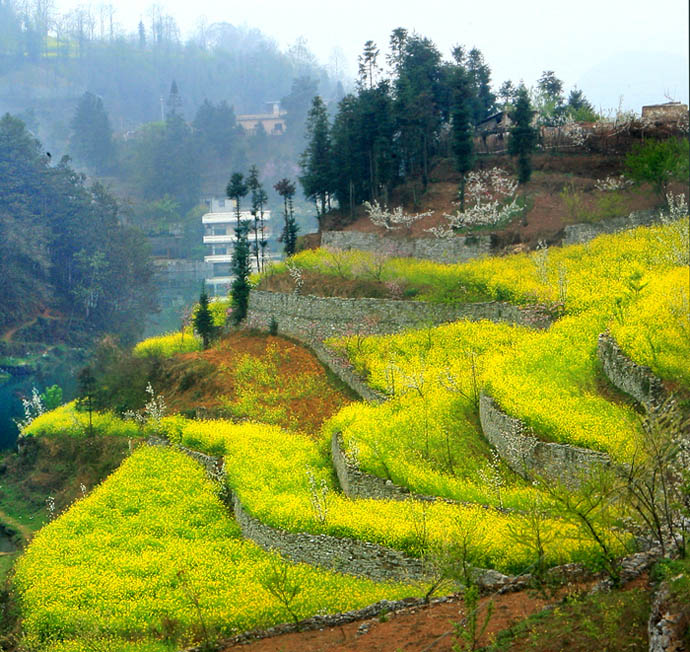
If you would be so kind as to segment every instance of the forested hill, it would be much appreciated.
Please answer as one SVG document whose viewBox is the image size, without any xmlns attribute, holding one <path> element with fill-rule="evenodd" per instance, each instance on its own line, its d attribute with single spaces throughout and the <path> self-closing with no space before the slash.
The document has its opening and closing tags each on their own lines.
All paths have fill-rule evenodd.
<svg viewBox="0 0 690 652">
<path fill-rule="evenodd" d="M 265 102 L 286 99 L 289 119 L 299 119 L 289 101 L 300 99 L 291 93 L 295 79 L 310 79 L 323 96 L 337 96 L 337 84 L 317 62 L 304 43 L 298 39 L 286 53 L 258 30 L 219 23 L 203 27 L 185 42 L 181 38 L 174 17 L 163 14 L 155 4 L 136 32 L 125 33 L 113 20 L 114 7 L 83 5 L 68 14 L 47 16 L 41 9 L 44 3 L 27 1 L 22 10 L 12 0 L 0 0 L 0 111 L 21 115 L 48 146 L 64 154 L 69 137 L 69 125 L 78 99 L 86 90 L 101 98 L 116 132 L 126 133 L 145 123 L 161 119 L 162 102 L 168 95 L 172 79 L 180 89 L 181 113 L 190 121 L 205 99 L 216 104 L 226 99 L 238 114 L 265 111 Z M 312 95 L 306 98 L 305 113 Z"/>
<path fill-rule="evenodd" d="M 29 133 L 21 120 L 6 114 L 0 121 L 0 337 L 5 337 L 11 330 L 48 312 L 54 319 L 50 334 L 35 333 L 35 339 L 79 341 L 101 332 L 113 332 L 130 341 L 139 337 L 143 324 L 142 315 L 154 308 L 155 297 L 151 284 L 151 270 L 145 243 L 139 232 L 119 223 L 117 203 L 99 183 L 86 187 L 84 176 L 73 171 L 67 158 L 54 165 L 39 142 Z"/>
</svg>

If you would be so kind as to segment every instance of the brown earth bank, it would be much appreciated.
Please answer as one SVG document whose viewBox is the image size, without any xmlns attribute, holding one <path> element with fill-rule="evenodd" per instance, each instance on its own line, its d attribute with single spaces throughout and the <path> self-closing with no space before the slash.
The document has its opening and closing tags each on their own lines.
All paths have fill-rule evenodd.
<svg viewBox="0 0 690 652">
<path fill-rule="evenodd" d="M 543 153 L 533 156 L 533 173 L 530 182 L 518 190 L 518 195 L 525 204 L 525 213 L 500 229 L 473 229 L 475 233 L 495 233 L 498 250 L 519 244 L 531 249 L 541 240 L 551 243 L 556 242 L 564 227 L 568 224 L 626 215 L 633 211 L 656 209 L 662 203 L 648 184 L 629 187 L 615 193 L 597 191 L 595 181 L 623 174 L 623 158 L 614 156 L 590 153 Z M 455 212 L 460 175 L 454 170 L 452 159 L 436 160 L 430 175 L 430 182 L 425 192 L 419 180 L 408 181 L 392 191 L 388 204 L 392 207 L 402 205 L 408 212 L 417 213 L 433 211 L 433 215 L 423 218 L 409 228 L 390 232 L 371 223 L 364 207 L 358 206 L 352 219 L 346 211 L 334 210 L 324 217 L 322 230 L 337 230 L 385 233 L 391 237 L 433 237 L 427 229 L 446 224 L 443 214 Z M 479 156 L 474 169 L 488 169 L 498 166 L 514 173 L 514 162 L 506 155 Z M 319 234 L 307 234 L 300 239 L 301 248 L 313 248 L 319 245 Z M 671 192 L 688 194 L 688 184 L 674 182 L 670 187 Z"/>
<path fill-rule="evenodd" d="M 481 599 L 477 610 L 479 626 L 483 625 L 490 603 L 491 611 L 486 629 L 474 648 L 459 639 L 456 626 L 463 624 L 466 615 L 462 598 L 455 595 L 442 602 L 405 608 L 373 618 L 319 630 L 285 634 L 221 648 L 222 652 L 245 650 L 249 652 L 425 652 L 454 652 L 467 649 L 524 650 L 551 652 L 567 649 L 573 652 L 592 652 L 596 650 L 646 650 L 648 645 L 646 628 L 649 609 L 650 585 L 646 573 L 619 590 L 595 596 L 587 596 L 593 582 L 567 586 L 549 595 L 532 590 L 488 596 Z M 614 626 L 598 623 L 602 608 L 608 608 L 620 621 Z M 577 613 L 584 622 L 569 628 L 561 625 L 560 621 Z M 538 614 L 538 618 L 525 620 Z"/>
<path fill-rule="evenodd" d="M 249 331 L 233 330 L 207 350 L 177 355 L 162 362 L 162 366 L 156 375 L 156 391 L 164 396 L 169 413 L 180 413 L 201 416 L 256 420 L 310 433 L 316 434 L 323 423 L 354 398 L 350 390 L 328 372 L 310 350 L 288 338 Z"/>
</svg>

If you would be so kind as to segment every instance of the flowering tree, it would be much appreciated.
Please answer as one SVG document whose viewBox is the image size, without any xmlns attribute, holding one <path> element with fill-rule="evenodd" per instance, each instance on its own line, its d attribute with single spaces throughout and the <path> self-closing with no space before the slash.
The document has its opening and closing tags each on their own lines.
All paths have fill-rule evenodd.
<svg viewBox="0 0 690 652">
<path fill-rule="evenodd" d="M 503 169 L 495 167 L 490 170 L 471 172 L 468 176 L 466 188 L 466 197 L 469 201 L 469 205 L 464 211 L 460 210 L 453 214 L 443 214 L 449 224 L 426 230 L 437 237 L 450 237 L 459 228 L 483 225 L 493 225 L 506 222 L 522 210 L 518 203 L 516 194 L 518 182 Z"/>
<path fill-rule="evenodd" d="M 401 206 L 396 207 L 391 212 L 386 205 L 380 206 L 377 200 L 372 203 L 367 201 L 362 204 L 367 211 L 371 222 L 377 226 L 381 226 L 388 230 L 396 230 L 404 227 L 408 232 L 413 224 L 425 217 L 432 215 L 433 211 L 413 214 L 404 212 Z"/>
</svg>

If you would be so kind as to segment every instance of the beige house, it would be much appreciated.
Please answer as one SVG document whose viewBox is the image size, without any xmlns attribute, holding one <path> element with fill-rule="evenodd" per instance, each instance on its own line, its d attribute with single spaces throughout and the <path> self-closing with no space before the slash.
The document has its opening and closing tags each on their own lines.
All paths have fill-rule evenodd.
<svg viewBox="0 0 690 652">
<path fill-rule="evenodd" d="M 246 132 L 254 133 L 260 123 L 268 135 L 281 135 L 285 133 L 286 127 L 285 115 L 288 113 L 280 108 L 279 102 L 268 102 L 266 103 L 271 109 L 270 113 L 257 114 L 248 114 L 236 116 L 236 122 L 244 128 Z"/>
</svg>

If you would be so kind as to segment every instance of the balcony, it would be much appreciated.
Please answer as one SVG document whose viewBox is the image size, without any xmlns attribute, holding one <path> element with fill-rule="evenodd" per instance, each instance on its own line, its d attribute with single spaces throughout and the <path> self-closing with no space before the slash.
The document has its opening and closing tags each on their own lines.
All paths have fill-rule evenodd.
<svg viewBox="0 0 690 652">
<path fill-rule="evenodd" d="M 212 213 L 207 213 L 202 216 L 202 224 L 226 224 L 234 226 L 236 223 L 236 215 L 232 212 L 219 212 L 215 213 L 211 212 Z M 240 211 L 240 217 L 241 221 L 249 221 L 254 219 L 250 211 Z M 270 211 L 264 211 L 264 221 L 270 221 L 271 217 Z"/>
<path fill-rule="evenodd" d="M 236 237 L 233 232 L 233 234 L 214 235 L 203 235 L 203 244 L 227 244 L 231 243 L 235 241 Z"/>
<path fill-rule="evenodd" d="M 214 255 L 210 255 L 204 256 L 204 263 L 232 263 L 232 254 L 216 254 Z"/>
</svg>

